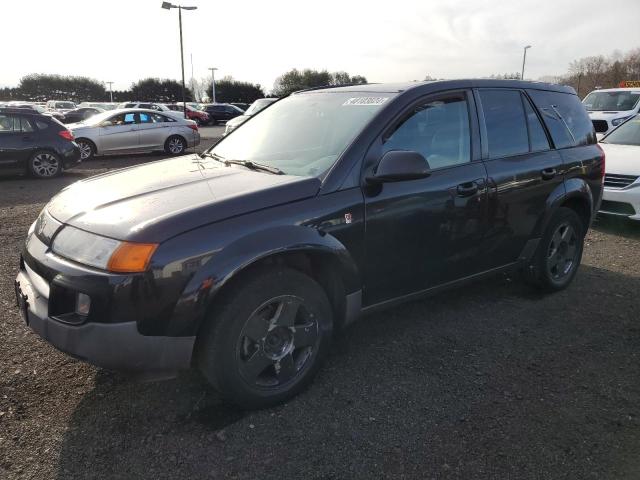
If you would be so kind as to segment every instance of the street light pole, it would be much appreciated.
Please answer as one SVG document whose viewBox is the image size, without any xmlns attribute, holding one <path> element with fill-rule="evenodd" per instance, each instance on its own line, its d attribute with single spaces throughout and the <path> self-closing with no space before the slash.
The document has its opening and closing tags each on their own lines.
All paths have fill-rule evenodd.
<svg viewBox="0 0 640 480">
<path fill-rule="evenodd" d="M 113 99 L 112 84 L 115 82 L 109 81 L 104 83 L 107 83 L 109 86 L 110 98 L 110 102 L 113 103 Z"/>
<path fill-rule="evenodd" d="M 217 68 L 215 67 L 210 67 L 209 70 L 211 70 L 212 76 L 212 102 L 210 103 L 216 103 L 215 92 L 215 70 L 217 70 Z"/>
<path fill-rule="evenodd" d="M 179 24 L 180 42 L 181 62 L 182 84 L 181 86 L 182 90 L 182 98 L 184 118 L 187 118 L 187 113 L 185 93 L 185 86 L 184 63 L 183 45 L 182 24 L 182 10 L 195 10 L 198 8 L 194 6 L 184 6 L 171 4 L 170 2 L 162 2 L 162 8 L 169 10 L 176 7 L 179 11 Z"/>
<path fill-rule="evenodd" d="M 524 74 L 526 58 L 527 51 L 530 47 L 531 49 L 531 45 L 528 45 L 524 47 L 523 60 L 521 78 L 521 80 L 524 80 Z"/>
</svg>

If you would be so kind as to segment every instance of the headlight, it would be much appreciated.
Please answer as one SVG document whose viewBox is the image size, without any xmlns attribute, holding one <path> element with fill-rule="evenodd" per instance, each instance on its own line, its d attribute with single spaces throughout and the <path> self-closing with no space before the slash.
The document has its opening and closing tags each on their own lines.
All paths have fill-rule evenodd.
<svg viewBox="0 0 640 480">
<path fill-rule="evenodd" d="M 617 118 L 613 120 L 611 122 L 613 126 L 618 126 L 629 118 L 631 118 L 629 116 L 625 117 Z"/>
<path fill-rule="evenodd" d="M 61 256 L 79 263 L 106 270 L 123 273 L 141 272 L 147 269 L 152 256 L 158 244 L 148 244 L 124 242 L 86 232 L 66 225 L 54 238 L 52 246 L 52 251 Z"/>
</svg>

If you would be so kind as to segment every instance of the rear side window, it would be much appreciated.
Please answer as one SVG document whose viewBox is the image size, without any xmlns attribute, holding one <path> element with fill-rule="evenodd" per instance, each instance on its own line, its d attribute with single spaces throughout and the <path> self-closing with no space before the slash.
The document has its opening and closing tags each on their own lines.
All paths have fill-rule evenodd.
<svg viewBox="0 0 640 480">
<path fill-rule="evenodd" d="M 563 148 L 596 143 L 595 131 L 585 108 L 576 95 L 558 92 L 534 90 L 527 90 L 537 108 L 542 114 L 543 119 L 549 130 L 556 148 Z"/>
<path fill-rule="evenodd" d="M 532 152 L 541 151 L 551 149 L 544 129 L 536 113 L 530 103 L 528 99 L 524 98 L 523 99 L 529 132 L 530 146 Z"/>
<path fill-rule="evenodd" d="M 29 120 L 23 117 L 21 117 L 21 131 L 27 133 L 34 132 L 35 130 L 33 126 Z"/>
<path fill-rule="evenodd" d="M 520 92 L 516 90 L 485 89 L 479 92 L 487 133 L 489 158 L 496 158 L 529 153 L 529 143 L 526 119 Z"/>
</svg>

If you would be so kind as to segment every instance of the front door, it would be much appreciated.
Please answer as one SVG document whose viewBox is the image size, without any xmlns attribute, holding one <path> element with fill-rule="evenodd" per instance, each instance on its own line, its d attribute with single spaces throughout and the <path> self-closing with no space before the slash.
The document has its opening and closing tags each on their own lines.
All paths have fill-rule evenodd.
<svg viewBox="0 0 640 480">
<path fill-rule="evenodd" d="M 486 171 L 479 157 L 479 149 L 471 147 L 476 141 L 477 124 L 470 92 L 459 91 L 427 98 L 411 107 L 374 144 L 367 157 L 381 158 L 384 153 L 391 150 L 409 150 L 421 153 L 429 163 L 432 175 L 422 179 L 364 187 L 366 228 L 366 255 L 364 305 L 370 305 L 437 286 L 478 272 L 480 268 L 478 255 L 484 233 L 486 205 Z"/>
<path fill-rule="evenodd" d="M 139 140 L 138 129 L 136 121 L 136 114 L 131 112 L 114 115 L 101 124 L 99 133 L 100 139 L 99 151 L 102 153 L 113 153 L 130 151 L 138 149 Z"/>
</svg>

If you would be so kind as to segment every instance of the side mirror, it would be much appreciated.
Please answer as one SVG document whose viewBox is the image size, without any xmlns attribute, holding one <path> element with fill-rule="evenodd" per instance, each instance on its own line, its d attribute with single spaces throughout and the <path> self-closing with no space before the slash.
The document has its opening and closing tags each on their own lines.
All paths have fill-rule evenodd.
<svg viewBox="0 0 640 480">
<path fill-rule="evenodd" d="M 429 163 L 420 153 L 414 151 L 392 150 L 384 154 L 373 174 L 367 177 L 366 181 L 374 184 L 412 180 L 428 177 L 431 173 Z"/>
<path fill-rule="evenodd" d="M 106 127 L 113 126 L 113 123 L 109 120 L 105 120 L 107 121 L 103 121 L 100 125 L 100 127 Z"/>
</svg>

